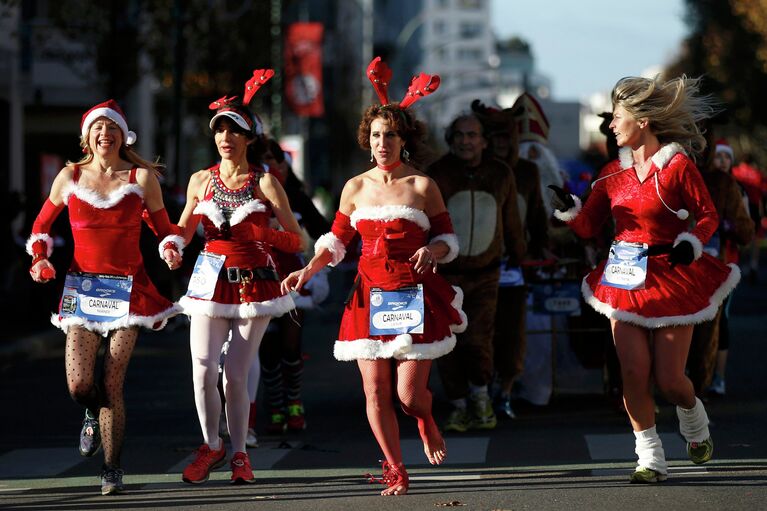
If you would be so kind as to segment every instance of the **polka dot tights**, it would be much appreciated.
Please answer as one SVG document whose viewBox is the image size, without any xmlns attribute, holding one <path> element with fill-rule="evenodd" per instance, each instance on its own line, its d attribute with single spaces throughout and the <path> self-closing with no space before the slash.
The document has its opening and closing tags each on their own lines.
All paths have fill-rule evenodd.
<svg viewBox="0 0 767 511">
<path fill-rule="evenodd" d="M 105 461 L 108 466 L 120 467 L 120 456 L 125 430 L 125 408 L 123 396 L 123 386 L 129 361 L 138 336 L 138 328 L 134 327 L 111 331 L 107 339 L 107 345 L 103 358 L 103 368 L 100 378 L 96 379 L 97 357 L 102 338 L 100 334 L 95 333 L 78 326 L 71 326 L 67 332 L 65 361 L 68 390 L 75 401 L 98 415 Z"/>
</svg>

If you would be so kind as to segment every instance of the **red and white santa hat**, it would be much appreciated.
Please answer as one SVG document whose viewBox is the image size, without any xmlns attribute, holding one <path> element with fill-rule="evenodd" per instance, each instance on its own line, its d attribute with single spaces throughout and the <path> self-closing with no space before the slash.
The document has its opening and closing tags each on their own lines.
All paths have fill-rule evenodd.
<svg viewBox="0 0 767 511">
<path fill-rule="evenodd" d="M 125 114 L 115 100 L 110 99 L 94 106 L 83 114 L 81 122 L 81 134 L 84 139 L 87 135 L 91 124 L 101 117 L 105 117 L 111 120 L 117 124 L 121 130 L 126 144 L 131 145 L 135 143 L 137 138 L 135 132 L 129 130 Z"/>
<path fill-rule="evenodd" d="M 734 153 L 732 148 L 729 144 L 726 139 L 722 138 L 717 140 L 715 148 L 715 153 L 723 152 L 729 154 L 730 159 L 734 159 Z"/>
</svg>

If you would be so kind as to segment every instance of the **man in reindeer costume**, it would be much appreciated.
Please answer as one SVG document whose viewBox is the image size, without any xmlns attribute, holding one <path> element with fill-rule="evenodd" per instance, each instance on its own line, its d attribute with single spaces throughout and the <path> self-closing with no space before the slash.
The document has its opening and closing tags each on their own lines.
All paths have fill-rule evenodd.
<svg viewBox="0 0 767 511">
<path fill-rule="evenodd" d="M 438 360 L 441 378 L 447 395 L 454 407 L 444 427 L 446 431 L 464 432 L 470 429 L 494 429 L 497 420 L 492 407 L 487 387 L 493 376 L 493 339 L 501 261 L 504 249 L 514 265 L 525 255 L 526 245 L 522 230 L 517 202 L 517 189 L 513 174 L 507 164 L 493 157 L 485 151 L 488 145 L 481 122 L 476 115 L 461 115 L 452 122 L 445 133 L 451 151 L 429 167 L 428 173 L 438 184 L 450 213 L 459 242 L 459 255 L 454 261 L 441 267 L 441 271 L 453 285 L 460 286 L 464 292 L 464 310 L 468 318 L 468 329 L 458 337 L 456 348 L 452 352 Z"/>
</svg>

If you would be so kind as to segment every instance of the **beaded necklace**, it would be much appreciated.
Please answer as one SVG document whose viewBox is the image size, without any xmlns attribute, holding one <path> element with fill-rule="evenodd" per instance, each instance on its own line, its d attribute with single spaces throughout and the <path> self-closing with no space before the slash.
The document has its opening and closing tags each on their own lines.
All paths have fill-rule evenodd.
<svg viewBox="0 0 767 511">
<path fill-rule="evenodd" d="M 239 207 L 253 200 L 253 194 L 255 179 L 255 173 L 251 171 L 245 184 L 238 189 L 234 190 L 227 187 L 220 177 L 220 172 L 216 170 L 212 172 L 212 184 L 213 200 L 221 210 L 228 223 L 234 211 Z"/>
</svg>

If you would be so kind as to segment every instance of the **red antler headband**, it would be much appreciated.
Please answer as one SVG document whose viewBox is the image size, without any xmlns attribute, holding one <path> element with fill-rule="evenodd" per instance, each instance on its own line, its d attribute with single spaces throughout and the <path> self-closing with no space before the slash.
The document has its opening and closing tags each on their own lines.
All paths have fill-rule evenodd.
<svg viewBox="0 0 767 511">
<path fill-rule="evenodd" d="M 440 77 L 437 75 L 429 75 L 421 72 L 419 75 L 412 78 L 406 94 L 399 104 L 400 108 L 407 108 L 422 98 L 436 91 L 440 84 Z M 368 66 L 367 71 L 367 75 L 373 86 L 382 105 L 390 104 L 388 96 L 388 86 L 392 76 L 392 71 L 379 57 L 375 57 Z"/>
<path fill-rule="evenodd" d="M 253 71 L 253 75 L 245 84 L 243 99 L 243 103 L 237 103 L 238 96 L 223 96 L 209 104 L 209 109 L 218 111 L 208 124 L 212 130 L 215 122 L 219 117 L 224 116 L 228 117 L 236 123 L 240 127 L 257 135 L 263 134 L 263 126 L 258 116 L 250 113 L 244 106 L 249 104 L 256 92 L 273 77 L 275 73 L 273 69 L 257 69 Z"/>
</svg>

